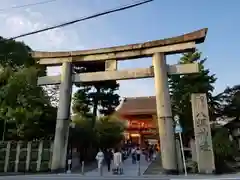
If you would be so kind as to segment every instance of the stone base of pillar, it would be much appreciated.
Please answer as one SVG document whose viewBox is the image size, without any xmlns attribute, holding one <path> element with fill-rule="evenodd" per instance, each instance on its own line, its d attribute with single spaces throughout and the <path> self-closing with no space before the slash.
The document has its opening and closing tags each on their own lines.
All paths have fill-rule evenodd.
<svg viewBox="0 0 240 180">
<path fill-rule="evenodd" d="M 174 169 L 173 170 L 169 169 L 163 169 L 163 174 L 170 175 L 179 175 L 179 171 Z"/>
</svg>

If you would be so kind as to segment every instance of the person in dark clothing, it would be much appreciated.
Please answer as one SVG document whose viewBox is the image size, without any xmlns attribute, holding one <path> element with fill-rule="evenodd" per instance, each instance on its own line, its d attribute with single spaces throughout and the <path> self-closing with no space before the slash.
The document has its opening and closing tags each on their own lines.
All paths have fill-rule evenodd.
<svg viewBox="0 0 240 180">
<path fill-rule="evenodd" d="M 152 161 L 152 159 L 154 151 L 152 145 L 149 150 L 149 160 Z"/>
<path fill-rule="evenodd" d="M 106 152 L 106 153 L 105 157 L 106 155 L 105 160 L 107 164 L 108 170 L 109 173 L 111 169 L 111 162 L 113 158 L 113 154 L 111 150 L 112 149 L 108 149 Z"/>
</svg>

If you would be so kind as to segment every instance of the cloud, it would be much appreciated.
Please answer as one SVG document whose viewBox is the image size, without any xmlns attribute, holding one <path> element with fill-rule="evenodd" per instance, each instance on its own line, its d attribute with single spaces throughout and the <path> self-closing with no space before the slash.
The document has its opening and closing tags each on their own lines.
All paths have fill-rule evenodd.
<svg viewBox="0 0 240 180">
<path fill-rule="evenodd" d="M 4 26 L 3 25 L 0 31 L 1 35 L 5 37 L 11 37 L 26 33 L 26 32 L 30 32 L 44 28 L 49 27 L 49 24 L 46 18 L 39 12 L 34 12 L 30 9 L 26 9 L 26 10 L 20 13 L 1 14 L 0 17 L 1 22 L 3 22 Z M 75 46 L 77 43 L 79 38 L 77 34 L 74 30 L 69 30 L 56 29 L 48 31 L 18 39 L 18 40 L 22 40 L 31 47 L 35 50 L 47 50 L 51 51 L 58 50 L 69 50 L 72 48 L 71 44 L 76 48 L 82 49 L 82 46 Z M 70 42 L 72 43 L 65 43 Z"/>
<path fill-rule="evenodd" d="M 73 26 L 66 28 L 56 29 L 48 31 L 18 39 L 19 40 L 23 41 L 33 49 L 35 50 L 52 51 L 57 51 L 62 50 L 62 51 L 82 49 L 91 48 L 96 46 L 103 46 L 110 41 L 115 43 L 118 39 L 123 40 L 122 38 L 117 36 L 113 33 L 114 29 L 110 28 L 107 28 L 108 22 L 101 19 L 98 21 L 92 21 L 88 23 L 85 23 L 85 26 L 81 26 L 81 33 L 79 27 Z M 21 34 L 45 28 L 52 24 L 49 19 L 40 12 L 34 11 L 29 8 L 22 11 L 16 11 L 4 13 L 0 13 L 0 21 L 2 22 L 2 26 L 0 30 L 0 35 L 4 37 L 12 37 Z M 154 89 L 152 80 L 133 80 L 129 81 L 120 81 L 120 96 L 144 96 L 151 95 Z M 48 67 L 48 75 L 56 75 L 60 74 L 60 67 Z M 124 67 L 132 67 L 134 63 L 129 61 Z M 94 30 L 100 34 L 98 39 L 94 38 L 99 35 L 97 34 L 93 36 Z M 96 31 L 93 27 L 99 27 Z M 101 36 L 104 32 L 105 37 Z M 50 19 L 53 20 L 54 16 Z M 66 14 L 67 12 L 63 13 Z"/>
</svg>

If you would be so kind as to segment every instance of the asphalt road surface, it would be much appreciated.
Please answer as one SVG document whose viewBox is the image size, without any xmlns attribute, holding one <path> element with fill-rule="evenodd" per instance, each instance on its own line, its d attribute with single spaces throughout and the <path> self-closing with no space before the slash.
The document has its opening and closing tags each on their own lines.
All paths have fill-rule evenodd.
<svg viewBox="0 0 240 180">
<path fill-rule="evenodd" d="M 99 177 L 95 176 L 89 177 L 86 176 L 86 177 L 79 175 L 67 175 L 67 174 L 65 175 L 30 175 L 8 176 L 2 176 L 1 175 L 0 180 L 147 180 L 145 179 L 154 180 L 170 180 L 169 178 L 165 178 L 155 177 L 151 178 L 141 177 L 128 177 L 122 176 L 104 177 Z"/>
<path fill-rule="evenodd" d="M 232 175 L 214 176 L 167 176 L 142 176 L 138 177 L 138 176 L 131 177 L 127 177 L 123 175 L 108 177 L 103 177 L 91 176 L 93 177 L 82 176 L 78 174 L 61 174 L 55 175 L 51 174 L 53 175 L 26 175 L 6 176 L 0 176 L 0 180 L 121 180 L 169 180 L 186 179 L 197 180 L 201 179 L 210 180 L 235 180 L 239 179 L 240 180 L 240 175 Z"/>
</svg>

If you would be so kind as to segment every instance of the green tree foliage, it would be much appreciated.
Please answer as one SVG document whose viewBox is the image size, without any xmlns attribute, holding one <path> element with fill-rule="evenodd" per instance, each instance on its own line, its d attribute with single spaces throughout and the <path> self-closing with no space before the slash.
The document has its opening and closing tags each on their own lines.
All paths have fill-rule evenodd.
<svg viewBox="0 0 240 180">
<path fill-rule="evenodd" d="M 73 101 L 73 111 L 76 113 L 92 114 L 93 118 L 92 119 L 92 124 L 94 127 L 95 121 L 96 121 L 98 112 L 103 115 L 110 115 L 115 109 L 115 108 L 119 103 L 119 95 L 115 93 L 117 92 L 115 91 L 119 89 L 119 84 L 115 81 L 103 81 L 99 82 L 93 82 L 81 84 L 77 84 L 75 85 L 79 88 L 77 92 L 75 93 Z M 80 64 L 76 67 L 75 68 L 75 73 L 86 73 L 91 72 L 104 71 L 105 69 L 105 64 L 103 63 L 96 63 L 92 64 L 90 63 L 88 64 Z"/>
<path fill-rule="evenodd" d="M 83 87 L 76 92 L 73 97 L 73 103 L 72 107 L 73 113 L 77 113 L 82 115 L 86 117 L 87 117 L 89 113 L 90 114 L 91 107 L 90 104 L 90 100 L 89 100 L 87 92 L 88 92 L 90 88 L 86 86 L 84 87 Z"/>
<path fill-rule="evenodd" d="M 2 136 L 4 129 L 6 130 L 5 135 L 7 139 L 32 139 L 52 136 L 54 132 L 55 128 L 56 109 L 51 106 L 50 98 L 42 88 L 37 86 L 37 76 L 45 74 L 45 69 L 39 67 L 30 55 L 31 49 L 23 43 L 12 40 L 5 40 L 1 38 L 0 47 L 0 115 L 1 113 L 0 120 L 1 125 L 0 128 L 0 133 Z"/>
<path fill-rule="evenodd" d="M 77 141 L 79 145 L 83 146 L 83 147 L 87 148 L 92 145 L 96 147 L 106 148 L 113 147 L 120 142 L 123 138 L 123 133 L 125 129 L 125 127 L 123 123 L 117 119 L 112 116 L 106 116 L 98 118 L 97 120 L 94 128 L 92 128 L 91 120 L 80 114 L 75 114 L 72 120 L 76 125 L 74 132 L 74 141 Z"/>
<path fill-rule="evenodd" d="M 49 98 L 46 94 L 41 87 L 37 86 L 36 82 L 38 73 L 37 69 L 33 67 L 29 68 L 25 68 L 18 71 L 14 72 L 8 77 L 6 85 L 0 88 L 1 91 L 0 95 L 1 119 L 7 122 L 6 134 L 8 138 L 21 139 L 31 139 L 40 138 L 44 136 L 53 135 L 55 123 L 56 109 L 52 107 Z"/>
<path fill-rule="evenodd" d="M 7 40 L 1 37 L 0 38 L 0 55 L 1 61 L 0 63 L 2 67 L 11 67 L 11 69 L 16 70 L 20 67 L 24 66 L 25 67 L 29 67 L 33 65 L 35 65 L 35 63 L 34 59 L 30 56 L 29 52 L 31 52 L 31 50 L 28 46 L 21 42 L 19 42 L 12 40 Z"/>
<path fill-rule="evenodd" d="M 219 129 L 215 129 L 215 133 L 213 133 L 213 148 L 215 159 L 215 161 L 216 173 L 220 174 L 225 173 L 227 173 L 235 171 L 227 162 L 233 162 L 235 161 L 235 157 L 239 156 L 238 148 L 236 143 L 234 142 L 236 141 L 231 141 L 229 138 L 229 134 L 228 129 L 224 128 L 217 128 Z"/>
<path fill-rule="evenodd" d="M 96 130 L 98 137 L 98 139 L 99 147 L 104 148 L 111 148 L 116 146 L 124 138 L 123 133 L 125 129 L 124 124 L 120 121 L 112 116 L 105 116 L 105 117 L 98 118 L 100 119 L 96 122 Z"/>
<path fill-rule="evenodd" d="M 97 143 L 96 134 L 95 128 L 92 128 L 91 119 L 79 113 L 77 114 L 75 114 L 72 118 L 72 120 L 76 125 L 73 131 L 74 131 L 73 134 L 74 143 L 75 141 L 78 145 L 79 146 L 85 148 L 89 148 L 92 144 L 96 144 Z"/>
<path fill-rule="evenodd" d="M 230 159 L 235 155 L 237 154 L 237 147 L 234 141 L 230 141 L 229 136 L 230 135 L 228 131 L 228 129 L 224 128 L 220 128 L 214 133 L 213 140 L 213 147 L 215 155 L 219 158 L 225 159 L 225 160 L 230 158 Z"/>
<path fill-rule="evenodd" d="M 224 92 L 219 94 L 218 96 L 220 97 L 221 107 L 220 111 L 222 115 L 227 116 L 225 117 L 235 118 L 236 120 L 240 120 L 240 85 L 236 85 L 232 87 L 233 88 L 227 87 L 224 91 Z"/>
<path fill-rule="evenodd" d="M 212 94 L 214 88 L 213 84 L 214 84 L 216 80 L 215 75 L 212 75 L 209 70 L 204 68 L 204 64 L 207 59 L 201 59 L 201 53 L 197 51 L 193 53 L 185 53 L 180 59 L 179 64 L 198 63 L 200 64 L 200 73 L 195 74 L 179 75 L 173 75 L 169 77 L 170 90 L 172 103 L 173 107 L 173 114 L 178 114 L 180 117 L 180 122 L 183 127 L 185 135 L 193 136 L 193 125 L 191 105 L 190 99 L 192 93 L 206 93 L 207 95 L 209 106 L 209 110 L 211 119 L 212 121 L 216 110 L 215 109 L 216 104 L 215 99 Z"/>
</svg>

